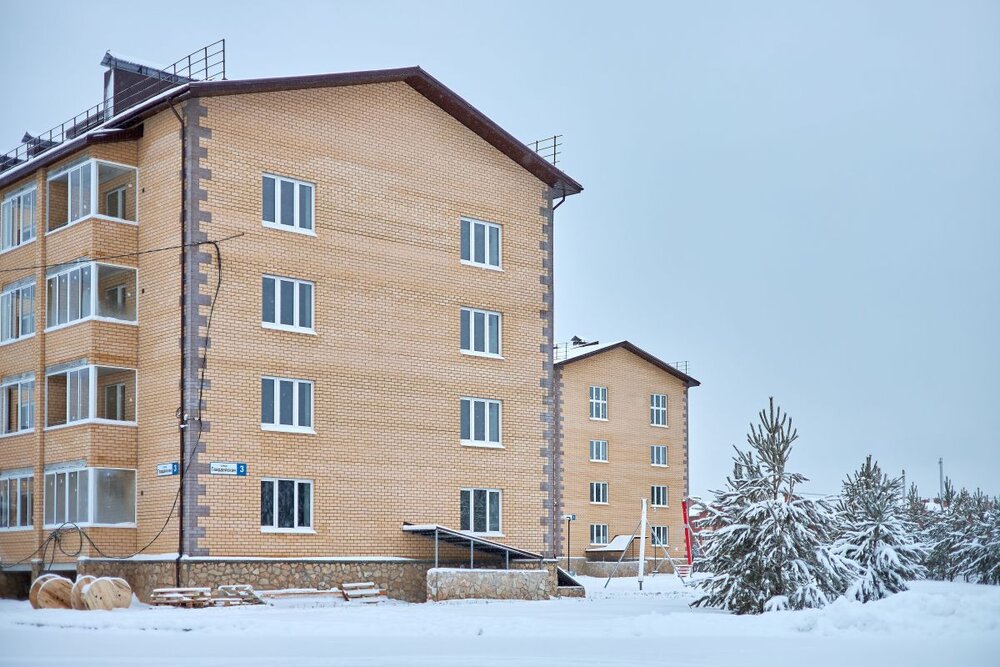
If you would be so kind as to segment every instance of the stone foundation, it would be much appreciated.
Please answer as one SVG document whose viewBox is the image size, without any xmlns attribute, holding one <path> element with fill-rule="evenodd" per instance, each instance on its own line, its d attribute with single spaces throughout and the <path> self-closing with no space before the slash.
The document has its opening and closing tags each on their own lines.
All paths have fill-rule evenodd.
<svg viewBox="0 0 1000 667">
<path fill-rule="evenodd" d="M 520 569 L 500 570 L 445 568 L 432 568 L 426 574 L 426 597 L 427 601 L 438 601 L 464 599 L 547 600 L 552 592 L 549 572 L 544 569 Z"/>
<path fill-rule="evenodd" d="M 601 578 L 608 578 L 613 572 L 615 577 L 638 577 L 638 560 L 625 560 L 619 564 L 615 561 L 595 561 L 573 556 L 570 560 L 570 566 L 577 575 Z M 673 572 L 673 568 L 669 562 L 646 560 L 644 569 L 647 575 L 655 571 L 658 565 L 660 574 L 668 574 Z"/>
</svg>

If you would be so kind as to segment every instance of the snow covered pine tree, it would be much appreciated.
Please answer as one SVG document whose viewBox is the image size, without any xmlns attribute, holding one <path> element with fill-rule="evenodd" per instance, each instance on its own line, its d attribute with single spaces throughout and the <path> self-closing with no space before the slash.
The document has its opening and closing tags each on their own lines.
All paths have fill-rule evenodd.
<svg viewBox="0 0 1000 667">
<path fill-rule="evenodd" d="M 907 518 L 907 509 L 901 500 L 902 484 L 901 479 L 888 477 L 869 454 L 863 466 L 844 481 L 842 496 L 836 507 L 841 529 L 832 551 L 841 556 L 856 561 L 860 567 L 860 576 L 848 587 L 847 596 L 865 602 L 881 599 L 891 594 L 907 590 L 906 581 L 927 576 L 922 561 L 927 551 L 918 534 L 918 528 Z"/>
<path fill-rule="evenodd" d="M 987 584 L 1000 584 L 1000 498 L 990 499 L 978 489 L 975 494 L 968 494 L 967 509 L 964 531 L 956 529 L 956 542 L 955 556 L 960 572 L 965 579 Z"/>
<path fill-rule="evenodd" d="M 714 492 L 715 500 L 708 504 L 700 503 L 708 515 L 698 523 L 711 531 L 702 532 L 705 557 L 699 568 L 710 574 L 696 583 L 704 594 L 693 605 L 717 607 L 742 614 L 784 609 L 797 609 L 822 606 L 843 593 L 857 574 L 856 564 L 828 552 L 836 527 L 835 513 L 828 500 L 808 499 L 796 494 L 795 487 L 806 480 L 803 475 L 785 470 L 792 444 L 798 437 L 790 419 L 776 407 L 772 396 L 769 410 L 761 410 L 758 426 L 751 425 L 747 438 L 750 449 L 745 451 L 735 447 L 734 471 L 723 490 Z"/>
</svg>

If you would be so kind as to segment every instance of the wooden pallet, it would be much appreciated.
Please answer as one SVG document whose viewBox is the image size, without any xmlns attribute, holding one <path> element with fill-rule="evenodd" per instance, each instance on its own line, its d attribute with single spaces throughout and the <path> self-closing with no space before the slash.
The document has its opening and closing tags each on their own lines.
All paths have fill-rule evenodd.
<svg viewBox="0 0 1000 667">
<path fill-rule="evenodd" d="M 220 597 L 215 598 L 217 605 L 219 600 L 230 600 L 235 599 L 239 601 L 238 603 L 253 605 L 264 604 L 264 600 L 252 586 L 243 584 L 245 585 L 220 585 L 217 589 Z M 225 606 L 231 606 L 227 604 Z"/>
<path fill-rule="evenodd" d="M 160 606 L 169 606 L 189 608 L 201 608 L 214 605 L 210 587 L 193 587 L 191 588 L 161 588 L 152 590 L 150 604 Z"/>
</svg>

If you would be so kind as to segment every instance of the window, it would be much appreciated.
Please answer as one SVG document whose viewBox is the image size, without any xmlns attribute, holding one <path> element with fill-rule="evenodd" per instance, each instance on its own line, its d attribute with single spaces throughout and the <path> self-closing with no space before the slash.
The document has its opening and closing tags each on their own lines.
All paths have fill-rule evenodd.
<svg viewBox="0 0 1000 667">
<path fill-rule="evenodd" d="M 263 532 L 277 532 L 312 531 L 313 483 L 306 480 L 284 479 L 262 479 L 261 484 L 261 528 Z"/>
<path fill-rule="evenodd" d="M 605 440 L 590 440 L 590 453 L 589 457 L 591 462 L 608 462 L 608 442 Z"/>
<path fill-rule="evenodd" d="M 18 473 L 0 473 L 0 529 L 15 530 L 33 527 L 33 474 L 29 472 Z"/>
<path fill-rule="evenodd" d="M 597 504 L 608 504 L 608 482 L 590 482 L 590 502 Z"/>
<path fill-rule="evenodd" d="M 462 398 L 460 402 L 460 437 L 462 444 L 501 447 L 501 440 L 502 410 L 500 401 L 475 398 Z"/>
<path fill-rule="evenodd" d="M 652 394 L 650 400 L 650 421 L 651 425 L 665 427 L 668 425 L 667 418 L 667 395 L 663 394 Z"/>
<path fill-rule="evenodd" d="M 135 222 L 137 218 L 136 196 L 137 170 L 133 167 L 96 160 L 91 160 L 69 167 L 53 174 L 48 180 L 48 217 L 47 230 L 51 232 L 73 224 L 96 213 L 98 217 L 125 222 Z M 132 189 L 132 196 L 127 192 Z"/>
<path fill-rule="evenodd" d="M 651 505 L 655 507 L 668 507 L 668 487 L 664 485 L 655 485 L 651 487 Z"/>
<path fill-rule="evenodd" d="M 309 433 L 314 433 L 312 421 L 313 407 L 313 382 L 304 380 L 268 377 L 263 377 L 261 381 L 261 395 L 262 399 L 261 426 L 263 430 Z"/>
<path fill-rule="evenodd" d="M 481 310 L 472 308 L 462 308 L 460 315 L 460 348 L 463 353 L 487 356 L 501 356 L 501 314 L 497 312 Z"/>
<path fill-rule="evenodd" d="M 460 490 L 460 530 L 478 533 L 500 533 L 502 529 L 501 514 L 501 491 L 494 489 L 471 488 Z"/>
<path fill-rule="evenodd" d="M 0 204 L 0 252 L 12 249 L 32 241 L 36 235 L 35 221 L 36 199 L 36 189 L 33 187 L 8 196 Z"/>
<path fill-rule="evenodd" d="M 52 427 L 84 422 L 92 422 L 131 425 L 136 424 L 136 370 L 88 365 L 82 362 L 72 362 L 49 368 L 46 379 L 46 427 Z"/>
<path fill-rule="evenodd" d="M 668 536 L 668 526 L 661 525 L 657 526 L 651 526 L 651 535 L 653 546 L 663 546 L 665 547 L 669 545 Z"/>
<path fill-rule="evenodd" d="M 313 332 L 313 300 L 314 284 L 307 281 L 265 275 L 262 279 L 262 326 L 293 331 Z"/>
<path fill-rule="evenodd" d="M 67 267 L 50 270 L 47 280 L 47 317 L 46 325 L 49 329 L 88 319 L 98 319 L 134 323 L 136 319 L 136 282 L 137 274 L 134 268 L 95 263 L 74 263 Z"/>
<path fill-rule="evenodd" d="M 595 545 L 606 545 L 608 542 L 608 524 L 590 524 L 590 544 Z"/>
<path fill-rule="evenodd" d="M 590 419 L 597 420 L 607 420 L 608 409 L 607 400 L 607 388 L 599 386 L 590 386 L 589 391 L 589 413 Z"/>
<path fill-rule="evenodd" d="M 501 254 L 501 227 L 495 224 L 470 219 L 461 218 L 461 259 L 462 263 L 490 268 L 500 268 Z"/>
<path fill-rule="evenodd" d="M 264 226 L 313 234 L 314 188 L 311 184 L 282 177 L 266 174 L 263 176 L 262 217 Z"/>
<path fill-rule="evenodd" d="M 0 343 L 12 342 L 33 335 L 35 331 L 35 280 L 31 277 L 6 286 L 0 294 Z"/>
<path fill-rule="evenodd" d="M 656 466 L 668 466 L 668 451 L 667 446 L 663 445 L 650 445 L 651 465 Z"/>
<path fill-rule="evenodd" d="M 45 476 L 44 523 L 46 528 L 53 528 L 68 522 L 89 525 L 100 525 L 126 527 L 135 527 L 135 470 L 104 468 L 81 468 L 49 472 Z"/>
<path fill-rule="evenodd" d="M 111 217 L 120 218 L 124 218 L 126 214 L 126 187 L 122 186 L 114 189 L 107 192 L 105 204 L 106 214 Z"/>
<path fill-rule="evenodd" d="M 106 418 L 120 421 L 124 421 L 126 387 L 124 383 L 109 384 L 105 386 L 105 412 Z"/>
<path fill-rule="evenodd" d="M 0 433 L 7 435 L 32 430 L 34 426 L 34 400 L 35 385 L 33 372 L 19 376 L 5 378 L 0 386 L 0 411 L 2 415 L 3 422 L 0 426 Z"/>
</svg>

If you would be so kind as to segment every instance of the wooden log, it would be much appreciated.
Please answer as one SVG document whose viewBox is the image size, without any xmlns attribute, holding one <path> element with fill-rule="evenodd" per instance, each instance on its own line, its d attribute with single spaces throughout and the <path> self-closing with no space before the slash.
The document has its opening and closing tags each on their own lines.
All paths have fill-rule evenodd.
<svg viewBox="0 0 1000 667">
<path fill-rule="evenodd" d="M 78 576 L 71 591 L 71 605 L 73 609 L 80 610 L 86 610 L 87 608 L 83 601 L 82 594 L 83 589 L 86 585 L 91 583 L 96 580 L 96 577 L 89 575 L 85 575 L 81 576 Z"/>
<path fill-rule="evenodd" d="M 48 573 L 49 574 L 44 574 L 35 579 L 30 588 L 29 595 L 29 601 L 32 607 L 36 609 L 40 608 L 37 599 L 38 591 L 45 582 L 51 579 L 58 577 L 59 575 Z"/>
<path fill-rule="evenodd" d="M 70 580 L 64 577 L 57 576 L 44 582 L 38 591 L 37 598 L 39 608 L 46 609 L 72 609 L 71 598 L 73 584 Z"/>
<path fill-rule="evenodd" d="M 82 598 L 88 610 L 110 610 L 116 608 L 127 608 L 131 603 L 131 588 L 123 579 L 102 577 L 84 587 Z"/>
</svg>

